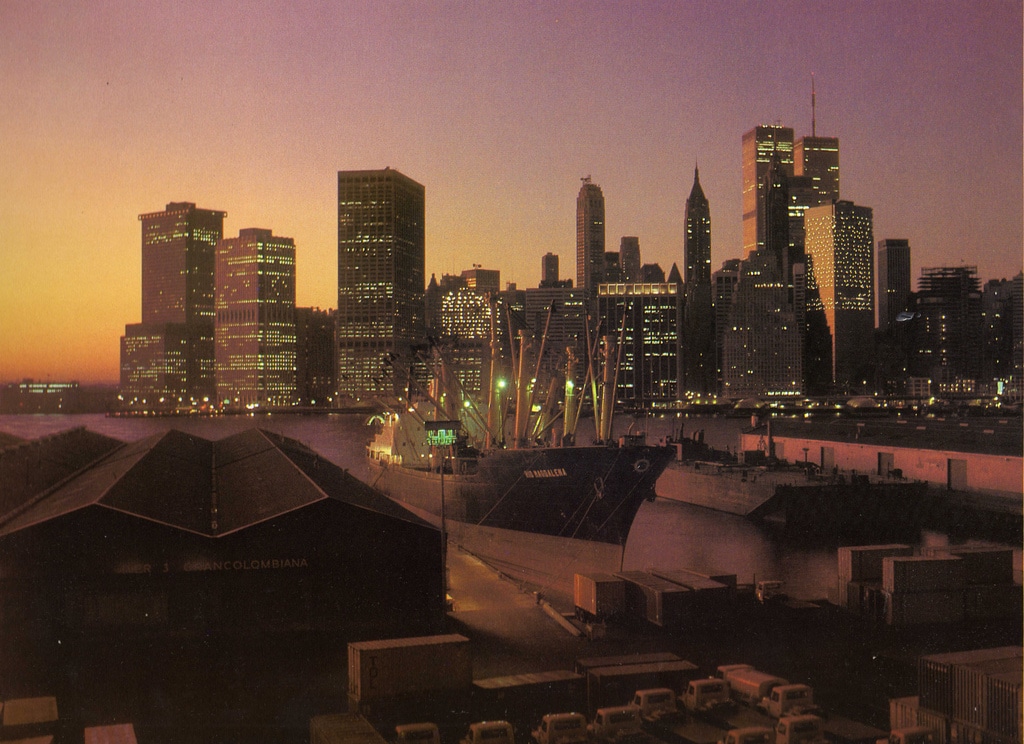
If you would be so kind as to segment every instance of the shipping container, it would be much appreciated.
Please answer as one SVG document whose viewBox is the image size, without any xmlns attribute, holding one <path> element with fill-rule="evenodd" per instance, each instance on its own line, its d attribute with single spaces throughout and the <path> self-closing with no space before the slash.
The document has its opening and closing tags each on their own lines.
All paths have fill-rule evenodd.
<svg viewBox="0 0 1024 744">
<path fill-rule="evenodd" d="M 909 557 L 887 557 L 883 559 L 882 585 L 884 590 L 890 593 L 962 592 L 964 587 L 964 572 L 962 559 L 954 556 L 911 556 Z"/>
<path fill-rule="evenodd" d="M 576 573 L 574 577 L 574 606 L 590 616 L 600 619 L 611 617 L 622 613 L 625 608 L 625 581 L 611 574 L 599 573 L 582 574 Z"/>
<path fill-rule="evenodd" d="M 632 617 L 645 620 L 660 627 L 675 627 L 681 625 L 686 618 L 686 609 L 690 601 L 689 596 L 692 591 L 647 572 L 639 571 L 628 571 L 616 575 L 626 581 L 625 588 L 626 613 Z"/>
<path fill-rule="evenodd" d="M 56 722 L 58 719 L 57 701 L 55 697 L 36 697 L 7 700 L 3 707 L 3 727 Z"/>
<path fill-rule="evenodd" d="M 388 744 L 385 740 L 363 716 L 356 714 L 331 714 L 312 717 L 310 721 L 310 744 Z"/>
<path fill-rule="evenodd" d="M 358 703 L 445 691 L 468 690 L 472 682 L 472 662 L 468 637 L 454 634 L 351 643 L 348 647 L 348 687 L 350 699 Z"/>
<path fill-rule="evenodd" d="M 838 548 L 838 564 L 840 581 L 844 584 L 853 581 L 882 581 L 882 562 L 885 557 L 913 556 L 913 549 L 910 545 L 896 544 L 842 547 Z"/>
<path fill-rule="evenodd" d="M 585 657 L 576 659 L 574 671 L 585 676 L 590 669 L 601 667 L 631 666 L 657 662 L 682 661 L 681 657 L 671 652 L 651 652 L 649 653 L 641 653 L 599 657 Z"/>
<path fill-rule="evenodd" d="M 987 725 L 990 730 L 1010 737 L 1021 742 L 1024 731 L 1024 721 L 1022 715 L 1022 677 L 1020 670 L 1009 673 L 990 676 L 986 681 L 989 719 Z"/>
<path fill-rule="evenodd" d="M 934 733 L 934 744 L 949 744 L 949 726 L 948 719 L 938 712 L 920 707 L 918 696 L 907 697 L 890 699 L 890 729 L 894 730 L 919 726 L 924 726 L 932 729 Z"/>
<path fill-rule="evenodd" d="M 657 577 L 691 590 L 691 594 L 686 596 L 689 604 L 685 611 L 689 613 L 692 620 L 698 620 L 723 614 L 731 610 L 732 601 L 735 595 L 734 588 L 713 579 L 688 571 L 655 569 L 651 572 Z"/>
<path fill-rule="evenodd" d="M 1020 617 L 1024 608 L 1024 596 L 1020 586 L 1013 584 L 975 584 L 966 586 L 964 590 L 964 601 L 965 617 L 973 619 L 991 619 Z"/>
<path fill-rule="evenodd" d="M 84 744 L 138 744 L 133 724 L 129 723 L 100 726 L 86 727 L 83 732 Z"/>
<path fill-rule="evenodd" d="M 992 546 L 930 546 L 923 549 L 922 554 L 928 556 L 938 556 L 949 555 L 961 558 L 963 563 L 965 585 L 984 584 L 1003 584 L 1012 585 L 1014 580 L 1013 574 L 1014 568 L 1012 548 L 1004 548 Z"/>
<path fill-rule="evenodd" d="M 1002 678 L 1005 663 L 1015 663 L 1015 671 L 1021 670 L 1024 652 L 1020 646 L 1003 647 L 922 656 L 919 660 L 918 669 L 918 686 L 920 697 L 920 706 L 950 716 L 954 714 L 954 691 L 953 670 L 957 667 L 971 667 L 982 671 L 987 667 Z"/>
<path fill-rule="evenodd" d="M 950 624 L 962 622 L 964 618 L 964 605 L 962 591 L 935 591 L 929 592 L 894 593 L 889 596 L 885 622 L 894 626 L 907 626 L 929 624 Z"/>
<path fill-rule="evenodd" d="M 587 676 L 587 705 L 589 714 L 601 707 L 627 704 L 631 699 L 636 690 L 665 687 L 675 691 L 685 690 L 690 680 L 702 677 L 697 666 L 686 660 L 677 660 L 622 666 L 596 667 L 589 670 Z"/>
<path fill-rule="evenodd" d="M 1006 705 L 1008 701 L 1005 696 L 999 695 L 994 700 L 991 696 L 992 688 L 988 682 L 993 679 L 1007 680 L 1014 677 L 1017 681 L 1016 692 L 1018 700 L 1021 690 L 1022 658 L 993 659 L 973 665 L 955 665 L 952 669 L 953 695 L 953 718 L 986 729 L 997 730 L 993 723 L 1004 718 L 1005 711 L 998 710 L 1000 705 Z"/>
<path fill-rule="evenodd" d="M 954 744 L 1020 744 L 1020 737 L 1014 738 L 1002 735 L 976 726 L 969 723 L 953 720 L 950 724 L 950 741 Z"/>
<path fill-rule="evenodd" d="M 586 703 L 586 679 L 583 675 L 566 670 L 554 670 L 543 672 L 495 677 L 476 680 L 472 683 L 473 710 L 482 718 L 508 720 L 519 730 L 526 730 L 544 715 L 554 710 L 569 711 L 582 710 Z"/>
</svg>

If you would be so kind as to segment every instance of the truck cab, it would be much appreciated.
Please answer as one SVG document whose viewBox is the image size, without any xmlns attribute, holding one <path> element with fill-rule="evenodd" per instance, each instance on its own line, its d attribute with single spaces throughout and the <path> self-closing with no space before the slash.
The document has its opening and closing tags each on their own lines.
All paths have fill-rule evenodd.
<svg viewBox="0 0 1024 744">
<path fill-rule="evenodd" d="M 545 715 L 536 729 L 532 730 L 532 737 L 539 744 L 577 744 L 588 741 L 589 737 L 586 718 L 583 714 L 571 712 Z"/>
<path fill-rule="evenodd" d="M 766 713 L 774 718 L 780 718 L 786 715 L 797 715 L 810 712 L 814 709 L 813 694 L 812 688 L 805 684 L 790 684 L 775 686 L 760 706 L 764 709 Z"/>
<path fill-rule="evenodd" d="M 932 744 L 935 738 L 933 729 L 925 726 L 918 726 L 891 730 L 888 739 L 880 739 L 878 744 Z"/>
<path fill-rule="evenodd" d="M 610 707 L 598 709 L 593 720 L 588 727 L 588 731 L 594 738 L 606 742 L 617 742 L 646 739 L 646 735 L 642 728 L 640 708 L 634 705 Z"/>
<path fill-rule="evenodd" d="M 478 722 L 471 724 L 466 735 L 460 740 L 460 744 L 514 744 L 514 733 L 512 725 L 505 720 Z"/>
<path fill-rule="evenodd" d="M 684 694 L 683 701 L 685 708 L 694 712 L 711 710 L 717 707 L 731 704 L 729 684 L 726 680 L 717 678 L 691 680 Z"/>
<path fill-rule="evenodd" d="M 823 732 L 823 725 L 821 717 L 811 714 L 795 716 L 787 716 L 780 719 L 776 726 L 775 733 L 775 744 L 822 744 L 826 741 Z"/>
<path fill-rule="evenodd" d="M 403 724 L 395 726 L 396 738 L 397 744 L 440 744 L 440 738 L 438 726 L 433 723 L 424 723 Z"/>
<path fill-rule="evenodd" d="M 678 715 L 677 699 L 674 691 L 668 688 L 655 688 L 636 691 L 632 704 L 639 708 L 641 718 L 645 721 L 652 722 Z"/>
<path fill-rule="evenodd" d="M 724 739 L 720 740 L 718 744 L 771 744 L 772 740 L 773 732 L 771 728 L 763 727 L 747 727 L 730 730 L 726 733 Z"/>
</svg>

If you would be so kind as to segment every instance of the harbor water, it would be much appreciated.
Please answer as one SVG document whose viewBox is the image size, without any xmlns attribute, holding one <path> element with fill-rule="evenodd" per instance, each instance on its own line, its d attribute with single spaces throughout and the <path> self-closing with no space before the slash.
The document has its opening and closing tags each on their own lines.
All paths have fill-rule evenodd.
<svg viewBox="0 0 1024 744">
<path fill-rule="evenodd" d="M 623 552 L 622 567 L 627 570 L 646 570 L 652 568 L 684 568 L 708 574 L 736 574 L 740 584 L 771 578 L 784 581 L 788 595 L 801 599 L 836 599 L 838 541 L 816 540 L 812 545 L 741 517 L 661 499 L 642 505 Z M 372 433 L 365 414 L 272 415 L 162 418 L 120 418 L 99 415 L 53 415 L 0 416 L 0 431 L 29 440 L 81 426 L 123 441 L 136 441 L 174 428 L 212 441 L 257 426 L 297 440 L 364 480 L 368 477 L 363 450 Z M 682 436 L 697 436 L 716 448 L 735 450 L 738 432 L 750 419 L 707 417 L 682 419 Z M 643 430 L 653 439 L 678 432 L 680 421 L 673 418 L 621 419 L 616 423 L 621 432 Z M 948 534 L 923 530 L 906 540 L 917 546 L 948 544 L 951 540 Z M 1013 544 L 1017 581 L 1020 582 L 1021 546 Z M 971 539 L 974 544 L 999 544 L 981 539 Z"/>
</svg>

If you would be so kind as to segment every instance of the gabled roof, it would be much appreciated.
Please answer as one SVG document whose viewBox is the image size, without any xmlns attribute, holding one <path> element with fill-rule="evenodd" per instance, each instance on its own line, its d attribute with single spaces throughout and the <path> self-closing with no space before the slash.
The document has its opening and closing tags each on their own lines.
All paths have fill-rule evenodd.
<svg viewBox="0 0 1024 744">
<path fill-rule="evenodd" d="M 223 536 L 327 498 L 340 500 L 358 508 L 422 525 L 423 521 L 297 441 L 259 429 L 251 429 L 214 442 L 173 429 L 124 446 L 68 482 L 42 494 L 0 520 L 0 537 L 93 505 L 110 509 L 185 531 L 212 537 Z"/>
<path fill-rule="evenodd" d="M 118 440 L 81 427 L 77 427 L 31 440 L 26 440 L 0 431 L 0 459 L 3 463 L 0 473 L 0 517 L 22 507 L 35 497 L 59 484 L 124 444 Z"/>
</svg>

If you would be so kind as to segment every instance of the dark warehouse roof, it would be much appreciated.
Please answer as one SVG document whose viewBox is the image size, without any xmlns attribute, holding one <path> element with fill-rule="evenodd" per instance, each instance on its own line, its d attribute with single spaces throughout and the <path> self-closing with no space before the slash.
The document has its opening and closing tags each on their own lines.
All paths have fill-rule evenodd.
<svg viewBox="0 0 1024 744">
<path fill-rule="evenodd" d="M 328 498 L 403 521 L 427 524 L 296 440 L 259 429 L 251 429 L 214 442 L 173 430 L 125 445 L 69 481 L 35 497 L 25 505 L 0 519 L 0 537 L 93 505 L 148 519 L 173 528 L 217 538 Z"/>
</svg>

